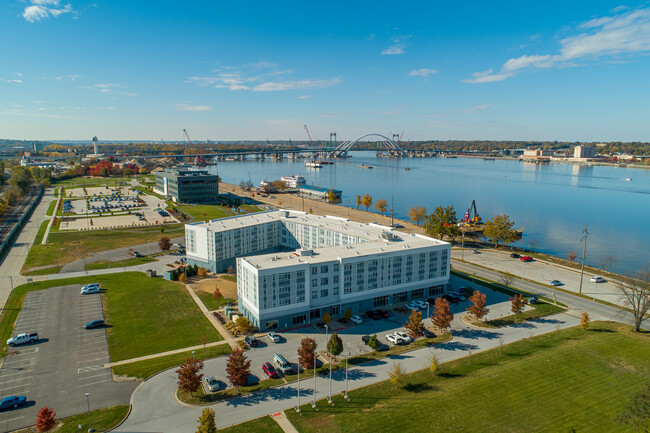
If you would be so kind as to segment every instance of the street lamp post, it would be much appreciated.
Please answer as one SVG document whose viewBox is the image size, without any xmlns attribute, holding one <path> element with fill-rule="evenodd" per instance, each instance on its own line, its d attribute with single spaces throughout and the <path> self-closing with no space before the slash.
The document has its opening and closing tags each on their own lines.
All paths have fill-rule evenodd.
<svg viewBox="0 0 650 433">
<path fill-rule="evenodd" d="M 88 432 L 94 432 L 94 429 L 92 428 L 91 421 L 91 416 L 89 402 L 89 395 L 91 395 L 87 392 L 86 391 L 85 395 L 87 399 L 87 404 L 89 421 L 89 425 Z"/>
<path fill-rule="evenodd" d="M 476 274 L 474 271 L 473 276 L 473 280 L 472 280 L 474 284 L 475 282 L 475 278 Z"/>
<path fill-rule="evenodd" d="M 329 361 L 329 396 L 328 403 L 334 406 L 334 404 L 332 400 L 332 360 L 330 355 L 328 355 Z"/>
<path fill-rule="evenodd" d="M 313 376 L 314 378 L 313 393 L 313 397 L 312 408 L 316 409 L 317 408 L 316 401 L 316 351 L 314 351 L 314 372 Z"/>
<path fill-rule="evenodd" d="M 7 277 L 10 279 L 11 293 L 12 295 L 13 293 L 13 277 L 11 275 Z"/>
<path fill-rule="evenodd" d="M 346 359 L 346 366 L 345 375 L 346 373 L 345 380 L 345 394 L 344 396 L 345 400 L 349 401 L 348 390 L 348 360 L 351 354 L 348 351 L 348 356 Z"/>
<path fill-rule="evenodd" d="M 301 413 L 300 404 L 300 361 L 298 364 L 297 370 L 298 368 L 298 378 L 297 382 L 298 386 L 297 392 L 298 402 L 296 409 L 296 412 L 300 414 Z"/>
</svg>

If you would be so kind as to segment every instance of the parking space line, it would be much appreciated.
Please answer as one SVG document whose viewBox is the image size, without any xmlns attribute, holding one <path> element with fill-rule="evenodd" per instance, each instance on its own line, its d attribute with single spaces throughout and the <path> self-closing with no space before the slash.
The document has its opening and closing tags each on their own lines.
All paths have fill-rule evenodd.
<svg viewBox="0 0 650 433">
<path fill-rule="evenodd" d="M 93 362 L 99 360 L 107 360 L 107 357 L 105 356 L 102 356 L 98 357 L 87 359 L 82 360 L 81 363 Z"/>
<path fill-rule="evenodd" d="M 90 376 L 82 377 L 83 378 L 78 378 L 78 380 L 85 380 L 91 378 L 102 376 L 106 376 L 104 375 L 109 374 L 111 373 L 107 371 L 108 372 L 103 372 L 103 373 Z M 78 373 L 81 374 L 83 373 Z"/>
<path fill-rule="evenodd" d="M 23 417 L 11 418 L 13 419 L 4 420 L 0 421 L 0 423 L 5 423 L 9 422 L 14 421 L 25 418 L 25 416 L 21 416 Z"/>
<path fill-rule="evenodd" d="M 19 385 L 12 386 L 8 387 L 3 387 L 3 391 L 8 389 L 19 388 L 27 386 L 31 384 L 31 381 L 30 383 Z"/>
<path fill-rule="evenodd" d="M 24 377 L 22 378 L 12 379 L 4 381 L 0 381 L 0 385 L 11 382 L 19 381 L 20 380 L 24 380 L 28 379 L 28 377 Z M 1 376 L 0 379 L 2 379 Z"/>
<path fill-rule="evenodd" d="M 88 372 L 95 371 L 106 368 L 103 364 L 101 365 L 97 365 L 84 367 L 78 368 L 78 373 L 83 373 Z"/>
<path fill-rule="evenodd" d="M 108 379 L 106 380 L 98 381 L 85 384 L 79 385 L 78 388 L 86 387 L 89 386 L 94 385 L 100 383 L 108 382 L 112 382 L 114 380 L 110 379 Z"/>
</svg>

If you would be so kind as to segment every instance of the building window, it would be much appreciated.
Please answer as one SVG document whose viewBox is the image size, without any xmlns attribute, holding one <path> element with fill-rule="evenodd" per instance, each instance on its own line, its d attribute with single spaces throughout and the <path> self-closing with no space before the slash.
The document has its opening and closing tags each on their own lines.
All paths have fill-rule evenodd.
<svg viewBox="0 0 650 433">
<path fill-rule="evenodd" d="M 318 273 L 318 269 L 316 266 L 314 268 L 313 266 L 311 270 L 312 274 L 313 275 L 319 274 Z"/>
<path fill-rule="evenodd" d="M 339 277 L 340 276 L 336 275 L 334 276 L 333 277 L 333 283 L 338 283 L 339 281 Z"/>
<path fill-rule="evenodd" d="M 423 288 L 421 289 L 413 290 L 411 293 L 411 298 L 419 298 L 424 297 L 424 290 Z"/>
<path fill-rule="evenodd" d="M 268 330 L 277 329 L 278 327 L 278 322 L 277 320 L 273 320 L 273 321 L 266 322 L 266 324 L 265 328 Z"/>
<path fill-rule="evenodd" d="M 305 301 L 305 297 L 303 294 L 302 296 L 298 296 L 296 299 L 296 302 L 299 303 L 303 302 Z"/>
<path fill-rule="evenodd" d="M 312 299 L 317 299 L 318 297 L 318 292 L 316 291 L 312 291 Z"/>
<path fill-rule="evenodd" d="M 339 264 L 334 264 L 333 266 L 333 270 L 334 272 L 338 272 L 339 270 Z"/>
<path fill-rule="evenodd" d="M 320 272 L 323 273 L 327 273 L 328 271 L 328 267 L 327 265 L 323 265 L 322 267 L 321 265 Z"/>
<path fill-rule="evenodd" d="M 374 308 L 382 307 L 388 305 L 389 301 L 389 296 L 382 296 L 374 298 Z"/>
<path fill-rule="evenodd" d="M 325 278 L 321 278 L 320 283 L 321 286 L 326 285 L 328 285 L 328 279 L 326 276 Z"/>
<path fill-rule="evenodd" d="M 322 289 L 320 292 L 320 296 L 323 297 L 327 297 L 328 295 L 328 289 Z"/>
<path fill-rule="evenodd" d="M 408 298 L 408 292 L 401 292 L 403 293 L 394 294 L 393 297 L 393 303 L 397 303 L 406 302 Z"/>
<path fill-rule="evenodd" d="M 306 314 L 302 314 L 304 315 L 294 316 L 292 320 L 293 324 L 293 325 L 297 325 L 302 324 L 307 322 L 307 318 Z"/>
<path fill-rule="evenodd" d="M 318 279 L 312 279 L 312 287 L 317 287 L 318 285 Z"/>
<path fill-rule="evenodd" d="M 334 287 L 333 289 L 333 293 L 334 295 L 338 295 L 339 293 L 339 287 Z"/>
</svg>

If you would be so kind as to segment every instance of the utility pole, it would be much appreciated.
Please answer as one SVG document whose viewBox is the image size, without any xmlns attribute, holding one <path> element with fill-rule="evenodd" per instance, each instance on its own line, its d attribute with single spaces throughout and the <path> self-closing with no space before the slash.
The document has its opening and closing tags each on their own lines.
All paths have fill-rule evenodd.
<svg viewBox="0 0 650 433">
<path fill-rule="evenodd" d="M 586 246 L 587 238 L 589 234 L 588 229 L 588 225 L 586 225 L 584 230 L 581 232 L 584 234 L 583 239 L 583 253 L 582 257 L 581 274 L 580 282 L 579 287 L 579 294 L 582 294 L 582 288 L 583 280 L 584 268 L 586 252 Z"/>
<path fill-rule="evenodd" d="M 393 199 L 393 195 L 391 192 L 391 227 L 393 227 L 394 221 L 394 214 Z"/>
</svg>

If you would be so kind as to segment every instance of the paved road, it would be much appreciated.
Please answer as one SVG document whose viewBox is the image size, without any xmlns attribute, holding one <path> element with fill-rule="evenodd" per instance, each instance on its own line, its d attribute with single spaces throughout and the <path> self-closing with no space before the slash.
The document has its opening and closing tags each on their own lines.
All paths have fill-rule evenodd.
<svg viewBox="0 0 650 433">
<path fill-rule="evenodd" d="M 103 367 L 109 360 L 105 328 L 84 330 L 82 325 L 92 320 L 103 318 L 102 303 L 100 294 L 83 296 L 79 294 L 80 285 L 70 285 L 28 293 L 17 321 L 14 335 L 23 332 L 38 332 L 41 339 L 37 343 L 14 348 L 16 353 L 11 350 L 0 371 L 0 397 L 11 395 L 27 395 L 29 406 L 0 413 L 0 432 L 32 426 L 38 411 L 43 406 L 53 407 L 59 417 L 71 416 L 83 412 L 86 407 L 85 392 L 91 392 L 91 410 L 119 404 L 128 404 L 130 395 L 138 384 L 137 382 L 113 382 L 111 369 Z"/>
</svg>

